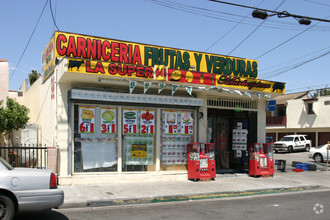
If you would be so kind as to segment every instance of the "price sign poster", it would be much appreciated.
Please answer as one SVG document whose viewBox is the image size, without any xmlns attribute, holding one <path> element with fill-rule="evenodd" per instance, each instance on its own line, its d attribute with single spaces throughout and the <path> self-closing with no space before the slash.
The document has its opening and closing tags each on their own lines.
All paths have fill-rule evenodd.
<svg viewBox="0 0 330 220">
<path fill-rule="evenodd" d="M 153 110 L 145 110 L 141 109 L 140 127 L 140 131 L 142 135 L 152 135 L 154 134 L 155 120 L 155 111 Z"/>
<path fill-rule="evenodd" d="M 107 108 L 101 107 L 101 132 L 105 134 L 112 134 L 116 133 L 116 108 Z"/>
<path fill-rule="evenodd" d="M 79 106 L 79 133 L 94 133 L 95 117 L 95 107 Z"/>
<path fill-rule="evenodd" d="M 170 135 L 177 135 L 178 133 L 178 112 L 176 111 L 170 111 L 166 110 L 165 113 L 165 132 L 163 133 Z"/>
<path fill-rule="evenodd" d="M 191 112 L 185 111 L 181 111 L 181 134 L 184 135 L 193 135 L 193 119 L 190 114 L 191 114 Z"/>
<path fill-rule="evenodd" d="M 123 133 L 126 134 L 137 134 L 137 109 L 123 109 Z"/>
</svg>

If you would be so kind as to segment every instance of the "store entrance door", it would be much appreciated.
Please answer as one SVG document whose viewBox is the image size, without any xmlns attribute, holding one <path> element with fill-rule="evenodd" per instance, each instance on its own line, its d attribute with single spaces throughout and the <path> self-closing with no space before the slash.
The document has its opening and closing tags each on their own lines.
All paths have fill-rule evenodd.
<svg viewBox="0 0 330 220">
<path fill-rule="evenodd" d="M 257 112 L 253 112 L 241 111 L 237 112 L 233 110 L 219 109 L 208 109 L 208 141 L 215 144 L 215 157 L 217 168 L 217 173 L 224 173 L 245 172 L 248 168 L 248 154 L 246 150 L 240 150 L 238 153 L 237 150 L 233 149 L 233 129 L 238 129 L 238 122 L 242 128 L 248 130 L 248 134 L 245 142 L 239 146 L 245 145 L 247 146 L 251 143 L 255 143 L 257 139 Z"/>
<path fill-rule="evenodd" d="M 230 169 L 231 147 L 231 141 L 230 125 L 231 127 L 230 118 L 230 111 L 226 111 L 221 110 L 221 114 L 219 114 L 219 110 L 213 109 L 209 109 L 208 114 L 208 120 L 210 140 L 211 143 L 215 143 L 215 156 L 217 173 L 227 173 L 234 172 Z"/>
</svg>

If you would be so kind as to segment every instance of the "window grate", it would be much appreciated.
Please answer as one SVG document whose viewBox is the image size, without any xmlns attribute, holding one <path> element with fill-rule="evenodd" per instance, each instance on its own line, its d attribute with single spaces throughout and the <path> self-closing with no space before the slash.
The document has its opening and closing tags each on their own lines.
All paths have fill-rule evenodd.
<svg viewBox="0 0 330 220">
<path fill-rule="evenodd" d="M 222 98 L 217 97 L 208 97 L 207 103 L 207 107 L 214 108 L 224 109 L 243 110 L 257 111 L 258 105 L 257 101 L 252 100 L 248 99 L 229 98 L 221 97 Z"/>
</svg>

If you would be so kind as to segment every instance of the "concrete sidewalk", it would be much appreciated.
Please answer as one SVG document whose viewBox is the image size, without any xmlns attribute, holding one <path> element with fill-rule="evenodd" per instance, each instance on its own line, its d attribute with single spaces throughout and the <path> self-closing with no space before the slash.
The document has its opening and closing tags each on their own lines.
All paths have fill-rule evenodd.
<svg viewBox="0 0 330 220">
<path fill-rule="evenodd" d="M 174 201 L 227 197 L 274 193 L 293 191 L 323 189 L 330 188 L 330 172 L 320 171 L 307 171 L 299 173 L 289 170 L 285 172 L 276 171 L 274 177 L 264 178 L 258 178 L 250 177 L 245 174 L 218 174 L 215 181 L 203 182 L 200 181 L 196 182 L 186 180 L 187 174 L 182 174 L 178 180 L 171 179 L 166 182 L 166 178 L 158 181 L 147 181 L 139 182 L 133 181 L 121 183 L 112 183 L 100 185 L 58 186 L 63 189 L 65 194 L 64 204 L 59 208 L 69 208 L 103 206 L 112 205 L 135 204 Z"/>
</svg>

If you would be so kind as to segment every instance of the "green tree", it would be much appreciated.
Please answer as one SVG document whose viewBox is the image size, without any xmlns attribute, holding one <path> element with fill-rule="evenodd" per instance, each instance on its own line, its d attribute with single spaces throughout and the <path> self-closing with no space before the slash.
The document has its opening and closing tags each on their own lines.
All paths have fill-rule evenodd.
<svg viewBox="0 0 330 220">
<path fill-rule="evenodd" d="M 326 87 L 327 88 L 320 89 L 315 92 L 312 97 L 315 98 L 316 98 L 320 96 L 325 96 L 330 95 L 330 89 Z"/>
<path fill-rule="evenodd" d="M 31 74 L 30 72 L 28 76 L 31 87 L 33 84 L 41 75 L 39 72 L 38 74 L 36 70 L 32 70 Z"/>
<path fill-rule="evenodd" d="M 3 101 L 0 101 L 0 134 L 8 135 L 10 132 L 14 130 L 18 130 L 26 127 L 26 125 L 29 119 L 28 115 L 29 111 L 29 109 L 25 106 L 20 104 L 15 100 L 11 98 L 7 98 L 6 107 L 2 106 Z"/>
</svg>

